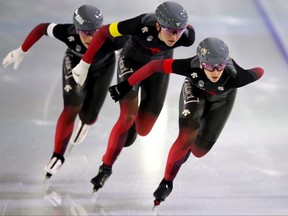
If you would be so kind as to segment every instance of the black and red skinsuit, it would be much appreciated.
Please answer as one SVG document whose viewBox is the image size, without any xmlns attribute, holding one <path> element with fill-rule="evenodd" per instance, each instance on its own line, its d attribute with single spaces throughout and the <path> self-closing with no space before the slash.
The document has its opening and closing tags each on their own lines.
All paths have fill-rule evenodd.
<svg viewBox="0 0 288 216">
<path fill-rule="evenodd" d="M 191 152 L 197 157 L 201 157 L 208 153 L 220 135 L 231 112 L 237 92 L 237 88 L 244 86 L 259 79 L 263 75 L 264 71 L 262 68 L 258 67 L 246 70 L 242 68 L 231 58 L 229 60 L 220 79 L 215 83 L 211 82 L 206 76 L 204 70 L 200 68 L 200 63 L 197 56 L 191 58 L 178 60 L 172 59 L 153 61 L 143 67 L 136 73 L 127 80 L 131 86 L 135 84 L 156 72 L 160 72 L 168 74 L 173 73 L 181 75 L 186 77 L 183 84 L 179 100 L 179 133 L 177 138 L 170 149 L 166 165 L 164 180 L 172 182 L 176 176 L 181 166 L 187 159 Z"/>
<path fill-rule="evenodd" d="M 194 28 L 190 25 L 187 26 L 185 31 L 179 40 L 171 48 L 158 38 L 159 32 L 156 27 L 156 18 L 154 13 L 147 13 L 124 21 L 118 22 L 117 27 L 111 24 L 102 27 L 96 34 L 83 58 L 85 62 L 90 63 L 92 57 L 102 44 L 93 41 L 105 41 L 110 38 L 120 35 L 129 35 L 131 36 L 122 50 L 118 62 L 118 82 L 125 80 L 130 76 L 138 69 L 147 63 L 152 60 L 172 58 L 174 48 L 182 46 L 191 46 L 195 40 L 195 33 Z M 120 115 L 110 134 L 106 152 L 102 160 L 105 165 L 112 166 L 123 147 L 127 139 L 128 131 L 132 129 L 132 134 L 135 133 L 134 125 L 138 134 L 144 136 L 149 133 L 157 119 L 162 109 L 166 94 L 169 81 L 169 75 L 158 73 L 144 80 L 138 85 L 133 88 L 120 102 Z M 138 95 L 139 87 L 141 87 L 141 101 L 138 108 Z M 136 111 L 133 107 L 131 112 L 131 106 L 137 107 Z M 117 31 L 118 35 L 113 34 Z"/>
<path fill-rule="evenodd" d="M 127 40 L 128 37 L 123 37 L 113 38 L 106 40 L 97 55 L 93 56 L 92 62 L 86 82 L 82 87 L 75 83 L 72 74 L 72 70 L 80 61 L 83 55 L 87 49 L 86 48 L 81 41 L 79 36 L 76 32 L 74 24 L 65 24 L 41 23 L 32 30 L 27 37 L 21 47 L 23 51 L 27 51 L 44 35 L 57 39 L 65 43 L 68 47 L 64 55 L 62 69 L 62 80 L 63 84 L 62 88 L 64 103 L 64 107 L 58 119 L 55 134 L 54 153 L 64 155 L 67 146 L 73 130 L 75 119 L 78 114 L 81 121 L 85 124 L 91 125 L 96 121 L 107 94 L 108 88 L 110 85 L 114 74 L 116 61 L 115 50 L 121 49 Z"/>
</svg>

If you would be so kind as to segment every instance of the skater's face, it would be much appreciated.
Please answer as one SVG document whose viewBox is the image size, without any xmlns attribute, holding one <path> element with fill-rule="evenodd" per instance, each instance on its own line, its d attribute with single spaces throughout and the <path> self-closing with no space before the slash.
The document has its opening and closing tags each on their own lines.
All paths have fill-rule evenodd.
<svg viewBox="0 0 288 216">
<path fill-rule="evenodd" d="M 164 42 L 167 46 L 172 47 L 180 38 L 185 30 L 185 28 L 177 29 L 166 28 L 162 26 L 158 23 L 156 23 L 156 27 L 159 33 L 158 36 L 160 40 Z"/>
<path fill-rule="evenodd" d="M 80 39 L 83 44 L 86 48 L 88 48 L 94 35 L 96 34 L 97 30 L 97 29 L 95 30 L 86 30 L 88 31 L 77 30 L 78 33 L 80 37 Z"/>
<path fill-rule="evenodd" d="M 212 65 L 204 63 L 202 63 L 201 62 L 200 67 L 203 68 L 205 73 L 207 77 L 211 82 L 216 83 L 221 77 L 226 66 L 226 63 L 220 64 L 214 64 Z"/>
</svg>

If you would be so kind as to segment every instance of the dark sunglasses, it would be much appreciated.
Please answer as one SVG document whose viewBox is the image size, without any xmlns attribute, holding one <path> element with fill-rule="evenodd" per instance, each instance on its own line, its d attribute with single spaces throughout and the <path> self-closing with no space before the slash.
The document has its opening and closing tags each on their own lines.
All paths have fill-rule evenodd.
<svg viewBox="0 0 288 216">
<path fill-rule="evenodd" d="M 224 63 L 218 64 L 213 64 L 201 63 L 201 64 L 205 70 L 207 70 L 211 72 L 212 72 L 216 69 L 215 68 L 219 71 L 225 70 L 223 69 L 225 68 L 227 63 L 225 61 Z"/>
<path fill-rule="evenodd" d="M 94 36 L 98 30 L 99 29 L 87 30 L 81 30 L 77 29 L 77 33 L 82 35 L 85 36 Z"/>
<path fill-rule="evenodd" d="M 185 30 L 185 28 L 170 28 L 161 26 L 161 30 L 162 29 L 167 33 L 170 35 L 174 35 L 174 34 L 178 35 L 182 34 Z"/>
</svg>

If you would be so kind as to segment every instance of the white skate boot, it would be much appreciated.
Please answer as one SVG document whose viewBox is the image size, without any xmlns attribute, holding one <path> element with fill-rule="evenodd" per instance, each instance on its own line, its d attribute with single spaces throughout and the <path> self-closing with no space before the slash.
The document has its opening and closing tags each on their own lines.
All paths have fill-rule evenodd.
<svg viewBox="0 0 288 216">
<path fill-rule="evenodd" d="M 90 126 L 86 124 L 83 124 L 82 121 L 79 121 L 77 128 L 73 133 L 71 139 L 71 144 L 73 145 L 77 145 L 83 142 L 88 133 Z"/>
<path fill-rule="evenodd" d="M 45 165 L 44 170 L 45 172 L 46 170 L 46 174 L 45 179 L 48 179 L 60 169 L 65 160 L 64 156 L 56 153 L 53 153 L 53 154 L 50 161 L 49 161 L 47 165 Z"/>
</svg>

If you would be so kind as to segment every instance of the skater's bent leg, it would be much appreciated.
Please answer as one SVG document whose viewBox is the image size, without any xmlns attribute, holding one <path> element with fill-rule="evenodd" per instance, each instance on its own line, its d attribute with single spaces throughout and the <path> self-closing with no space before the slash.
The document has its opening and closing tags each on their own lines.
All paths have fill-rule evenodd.
<svg viewBox="0 0 288 216">
<path fill-rule="evenodd" d="M 142 136 L 146 136 L 152 129 L 163 107 L 167 91 L 169 80 L 169 75 L 160 73 L 156 73 L 151 76 L 143 81 L 141 84 L 141 100 L 136 120 L 136 130 L 138 134 Z"/>
<path fill-rule="evenodd" d="M 111 84 L 112 79 L 114 74 L 115 64 L 115 58 L 111 58 L 110 60 L 105 63 L 105 67 L 96 70 L 97 74 L 101 74 L 101 76 L 91 76 L 89 80 L 87 80 L 85 88 L 86 88 L 86 95 L 84 98 L 83 104 L 81 109 L 79 113 L 79 117 L 82 122 L 87 125 L 91 125 L 95 123 L 98 117 L 100 111 L 105 101 L 108 91 L 108 89 Z"/>
<path fill-rule="evenodd" d="M 205 111 L 205 115 L 201 120 L 201 129 L 192 146 L 191 147 L 191 151 L 195 156 L 199 158 L 204 156 L 209 152 L 216 142 L 222 131 L 228 119 L 234 104 L 235 99 L 237 91 L 235 90 L 230 92 L 227 99 L 223 101 L 216 101 L 212 103 L 210 109 Z"/>
<path fill-rule="evenodd" d="M 167 181 L 173 181 L 181 167 L 188 154 L 190 151 L 191 146 L 194 141 L 196 136 L 197 136 L 198 130 L 194 130 L 186 128 L 181 128 L 178 136 L 176 140 L 170 149 L 166 165 L 165 173 L 164 178 Z"/>
<path fill-rule="evenodd" d="M 102 159 L 103 163 L 108 166 L 112 166 L 120 153 L 125 143 L 127 138 L 127 134 L 129 129 L 133 124 L 135 120 L 138 107 L 138 99 L 137 97 L 133 99 L 125 98 L 120 101 L 120 115 L 110 134 L 106 151 Z"/>
<path fill-rule="evenodd" d="M 176 140 L 170 149 L 166 165 L 164 179 L 168 181 L 173 181 L 181 167 L 181 166 L 185 161 L 190 153 L 190 149 L 196 138 L 200 129 L 200 125 L 201 113 L 203 113 L 204 105 L 204 101 L 200 99 L 193 96 L 193 87 L 189 80 L 186 79 L 183 84 L 181 92 L 179 99 L 179 132 L 178 136 Z"/>
<path fill-rule="evenodd" d="M 86 88 L 76 84 L 72 76 L 72 70 L 79 62 L 79 57 L 75 55 L 71 55 L 71 51 L 67 50 L 64 56 L 62 66 L 62 93 L 64 102 L 64 106 L 63 110 L 58 119 L 55 136 L 54 148 L 54 152 L 63 155 L 65 152 L 73 130 L 75 120 L 77 115 L 80 111 L 83 101 L 86 95 Z M 68 86 L 69 87 L 69 91 L 65 88 Z"/>
</svg>

